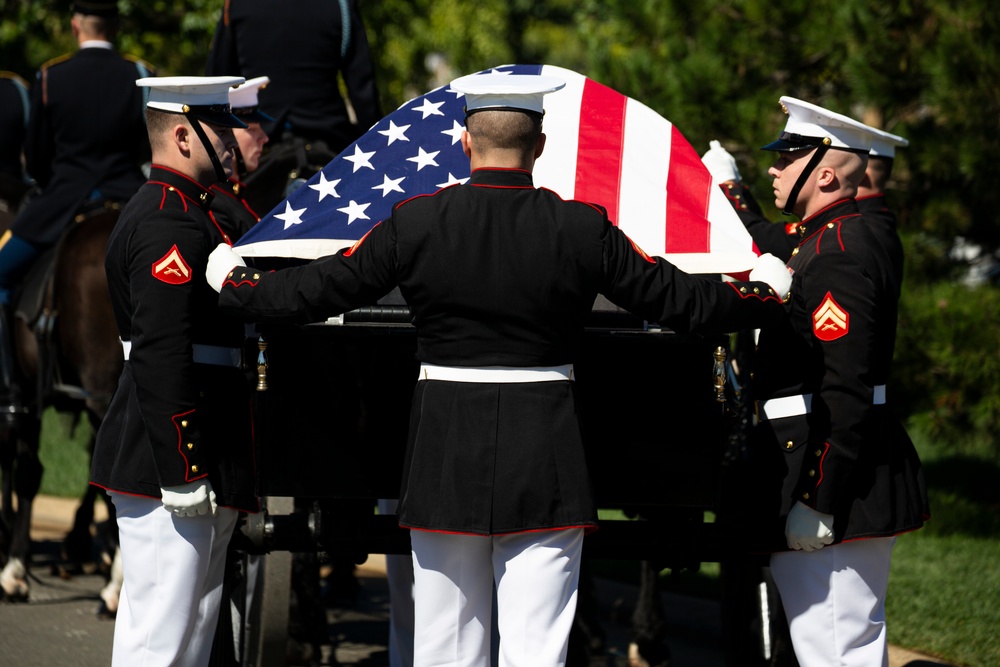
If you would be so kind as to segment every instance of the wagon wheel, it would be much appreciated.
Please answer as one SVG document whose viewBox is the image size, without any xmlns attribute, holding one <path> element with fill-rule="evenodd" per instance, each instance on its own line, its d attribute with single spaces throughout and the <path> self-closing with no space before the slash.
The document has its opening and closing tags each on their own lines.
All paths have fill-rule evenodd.
<svg viewBox="0 0 1000 667">
<path fill-rule="evenodd" d="M 274 551 L 260 558 L 252 606 L 247 616 L 247 659 L 243 664 L 255 667 L 282 665 L 286 664 L 292 570 L 292 553 L 288 551 Z M 289 497 L 268 497 L 266 506 L 269 515 L 290 515 L 294 508 L 294 499 Z"/>
<path fill-rule="evenodd" d="M 750 559 L 735 559 L 721 563 L 722 585 L 722 616 L 723 636 L 727 637 L 725 659 L 727 665 L 754 667 L 799 667 L 791 646 L 787 623 L 776 588 L 771 578 L 769 568 Z"/>
</svg>

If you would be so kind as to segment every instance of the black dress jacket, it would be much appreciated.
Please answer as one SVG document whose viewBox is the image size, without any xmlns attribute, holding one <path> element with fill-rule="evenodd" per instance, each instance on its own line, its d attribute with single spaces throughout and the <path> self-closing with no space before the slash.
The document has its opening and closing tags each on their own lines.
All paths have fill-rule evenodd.
<svg viewBox="0 0 1000 667">
<path fill-rule="evenodd" d="M 752 524 L 761 527 L 750 539 L 766 550 L 786 549 L 783 531 L 788 512 L 796 500 L 834 517 L 835 542 L 867 537 L 888 536 L 919 528 L 929 515 L 925 484 L 917 452 L 891 406 L 893 396 L 886 394 L 894 348 L 899 290 L 891 261 L 852 198 L 835 203 L 800 223 L 802 238 L 788 264 L 794 275 L 786 324 L 761 330 L 753 379 L 759 420 L 750 442 L 757 472 L 750 477 L 748 508 L 753 508 Z M 784 399 L 785 406 L 798 404 L 800 413 L 774 418 L 774 399 Z"/>
<path fill-rule="evenodd" d="M 129 60 L 106 48 L 89 47 L 46 63 L 41 69 L 31 91 L 31 107 L 25 145 L 27 171 L 40 187 L 42 193 L 30 200 L 11 228 L 15 235 L 38 245 L 51 245 L 71 222 L 83 203 L 91 198 L 126 202 L 146 180 L 140 166 L 151 157 L 144 117 L 143 91 L 134 84 L 137 79 L 150 73 L 147 65 Z"/>
<path fill-rule="evenodd" d="M 221 505 L 253 512 L 259 508 L 254 492 L 251 387 L 240 368 L 238 352 L 244 341 L 244 324 L 219 311 L 216 293 L 204 279 L 208 253 L 223 241 L 223 233 L 208 214 L 213 196 L 207 189 L 178 172 L 154 165 L 150 178 L 126 206 L 109 240 L 106 267 L 115 317 L 122 340 L 131 347 L 107 415 L 98 432 L 91 470 L 91 483 L 113 491 L 159 498 L 161 487 L 176 486 L 208 477 Z"/>
<path fill-rule="evenodd" d="M 271 82 L 259 92 L 260 109 L 274 118 L 276 122 L 263 124 L 272 142 L 279 142 L 287 128 L 294 136 L 324 141 L 336 154 L 382 118 L 375 82 L 374 66 L 365 31 L 355 0 L 344 3 L 315 1 L 277 4 L 268 0 L 227 0 L 216 28 L 206 68 L 206 74 L 252 77 L 268 76 Z M 357 123 L 352 123 L 338 84 L 341 74 Z"/>
</svg>

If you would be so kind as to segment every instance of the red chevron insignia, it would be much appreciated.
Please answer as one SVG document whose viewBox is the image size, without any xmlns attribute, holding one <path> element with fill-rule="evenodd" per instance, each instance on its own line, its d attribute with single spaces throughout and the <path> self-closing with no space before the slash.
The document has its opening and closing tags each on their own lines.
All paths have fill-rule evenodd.
<svg viewBox="0 0 1000 667">
<path fill-rule="evenodd" d="M 835 301 L 829 291 L 820 305 L 813 313 L 813 326 L 815 335 L 822 341 L 833 341 L 847 334 L 849 330 L 850 315 Z"/>
<path fill-rule="evenodd" d="M 184 260 L 175 244 L 167 254 L 152 265 L 152 275 L 163 282 L 170 284 L 177 285 L 185 283 L 191 280 L 192 271 L 189 265 Z"/>
</svg>

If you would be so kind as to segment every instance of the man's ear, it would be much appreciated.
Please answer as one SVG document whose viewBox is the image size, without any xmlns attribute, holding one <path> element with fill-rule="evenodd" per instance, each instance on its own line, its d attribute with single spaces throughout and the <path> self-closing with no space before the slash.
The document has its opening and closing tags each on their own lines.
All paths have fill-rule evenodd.
<svg viewBox="0 0 1000 667">
<path fill-rule="evenodd" d="M 536 160 L 542 155 L 546 141 L 546 135 L 540 132 L 536 145 L 534 157 Z"/>
<path fill-rule="evenodd" d="M 191 152 L 191 140 L 193 132 L 184 122 L 178 122 L 172 127 L 171 137 L 172 141 L 185 156 L 189 156 Z"/>
<path fill-rule="evenodd" d="M 827 187 L 834 184 L 837 179 L 837 174 L 835 168 L 828 166 L 818 166 L 814 175 L 816 182 L 819 187 Z"/>
<path fill-rule="evenodd" d="M 471 158 L 472 146 L 472 138 L 470 134 L 467 130 L 463 130 L 461 137 L 461 142 L 463 151 L 467 158 Z"/>
</svg>

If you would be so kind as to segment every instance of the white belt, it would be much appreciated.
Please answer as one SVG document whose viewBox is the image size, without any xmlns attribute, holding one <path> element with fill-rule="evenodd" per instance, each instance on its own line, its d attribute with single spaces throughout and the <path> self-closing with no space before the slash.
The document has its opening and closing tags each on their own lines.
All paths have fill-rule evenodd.
<svg viewBox="0 0 1000 667">
<path fill-rule="evenodd" d="M 192 357 L 194 362 L 204 364 L 240 368 L 242 363 L 242 350 L 238 348 L 198 344 L 192 344 Z M 132 342 L 121 340 L 125 361 L 129 360 Z"/>
<path fill-rule="evenodd" d="M 502 366 L 484 367 L 456 367 L 421 364 L 419 380 L 439 380 L 456 382 L 479 383 L 517 383 L 573 380 L 573 364 L 547 367 L 506 367 Z"/>
<path fill-rule="evenodd" d="M 811 410 L 813 394 L 804 394 L 767 400 L 759 403 L 758 412 L 761 418 L 770 420 L 809 414 Z M 886 404 L 886 385 L 878 385 L 874 387 L 872 405 L 878 405 Z"/>
</svg>

